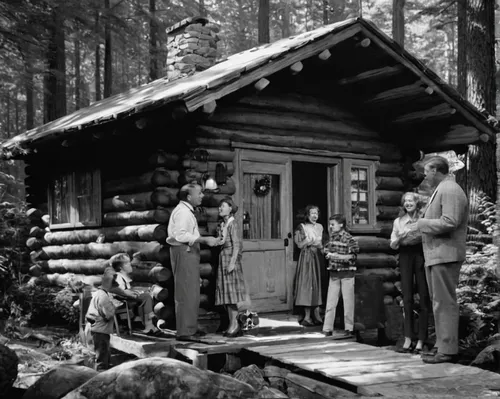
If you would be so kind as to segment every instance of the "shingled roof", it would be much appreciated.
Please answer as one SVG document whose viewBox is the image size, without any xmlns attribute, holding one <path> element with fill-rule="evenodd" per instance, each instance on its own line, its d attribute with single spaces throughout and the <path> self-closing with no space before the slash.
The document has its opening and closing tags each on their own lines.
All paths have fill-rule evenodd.
<svg viewBox="0 0 500 399">
<path fill-rule="evenodd" d="M 56 135 L 63 135 L 153 110 L 173 102 L 183 101 L 189 111 L 193 111 L 209 102 L 227 95 L 306 58 L 316 55 L 329 48 L 348 39 L 361 32 L 394 58 L 396 63 L 420 77 L 420 80 L 438 94 L 442 99 L 455 109 L 481 133 L 492 136 L 496 131 L 488 121 L 492 118 L 480 112 L 458 94 L 456 90 L 446 83 L 427 67 L 377 28 L 374 24 L 360 17 L 321 27 L 312 31 L 247 50 L 236 54 L 208 69 L 186 78 L 170 82 L 163 78 L 97 102 L 88 107 L 26 132 L 2 143 L 3 150 L 9 151 L 18 146 L 28 147 L 40 140 Z M 339 58 L 338 63 L 344 62 Z"/>
</svg>

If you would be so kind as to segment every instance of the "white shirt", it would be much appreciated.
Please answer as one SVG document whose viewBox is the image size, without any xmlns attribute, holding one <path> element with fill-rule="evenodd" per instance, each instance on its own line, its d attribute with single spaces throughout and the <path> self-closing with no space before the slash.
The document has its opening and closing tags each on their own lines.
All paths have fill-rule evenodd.
<svg viewBox="0 0 500 399">
<path fill-rule="evenodd" d="M 183 245 L 181 244 L 192 246 L 200 236 L 197 221 L 194 214 L 194 210 L 191 204 L 184 201 L 180 201 L 173 211 L 170 217 L 168 227 L 168 237 L 166 241 L 169 245 L 176 246 Z"/>
<path fill-rule="evenodd" d="M 407 213 L 402 216 L 396 219 L 393 224 L 393 228 L 390 240 L 390 247 L 395 250 L 399 249 L 400 245 L 412 245 L 417 244 L 421 242 L 421 233 L 417 231 L 410 232 L 410 228 L 408 225 L 412 223 L 415 223 L 417 219 L 412 219 Z M 408 230 L 408 235 L 402 240 L 398 242 L 398 235 Z"/>
</svg>

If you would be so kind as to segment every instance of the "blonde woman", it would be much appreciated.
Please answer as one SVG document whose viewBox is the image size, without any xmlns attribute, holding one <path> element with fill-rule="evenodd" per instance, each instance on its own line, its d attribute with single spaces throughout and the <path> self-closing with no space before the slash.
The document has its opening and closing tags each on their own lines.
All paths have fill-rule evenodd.
<svg viewBox="0 0 500 399">
<path fill-rule="evenodd" d="M 390 243 L 391 248 L 399 251 L 399 265 L 401 276 L 401 284 L 403 296 L 404 316 L 404 328 L 405 340 L 401 352 L 405 353 L 410 352 L 420 353 L 427 338 L 428 322 L 428 318 L 430 307 L 430 300 L 424 266 L 424 258 L 421 234 L 417 231 L 411 230 L 411 226 L 420 218 L 423 204 L 418 194 L 413 192 L 408 192 L 403 195 L 401 203 L 404 214 L 396 219 L 394 222 Z M 414 320 L 414 278 L 419 296 L 418 331 L 418 340 L 414 349 L 412 345 L 412 341 Z"/>
</svg>

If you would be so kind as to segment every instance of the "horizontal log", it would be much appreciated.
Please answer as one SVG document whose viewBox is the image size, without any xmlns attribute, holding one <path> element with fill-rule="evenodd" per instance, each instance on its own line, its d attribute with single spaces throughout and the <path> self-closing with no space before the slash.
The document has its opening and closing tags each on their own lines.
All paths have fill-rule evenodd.
<svg viewBox="0 0 500 399">
<path fill-rule="evenodd" d="M 393 282 L 387 281 L 383 283 L 383 291 L 384 295 L 390 295 L 395 294 L 398 292 L 395 287 Z"/>
<path fill-rule="evenodd" d="M 379 135 L 376 131 L 369 129 L 362 125 L 354 121 L 345 122 L 341 120 L 335 120 L 317 115 L 311 115 L 303 112 L 285 111 L 276 111 L 268 109 L 256 109 L 234 106 L 229 109 L 215 114 L 205 123 L 214 126 L 220 126 L 229 124 L 234 125 L 256 126 L 263 127 L 272 127 L 289 131 L 289 135 L 295 135 L 295 132 L 302 132 L 330 134 L 333 133 L 340 136 L 353 136 L 376 139 L 380 139 Z"/>
<path fill-rule="evenodd" d="M 178 204 L 179 200 L 178 196 L 179 190 L 178 188 L 161 187 L 157 187 L 151 194 L 151 199 L 152 203 L 156 206 L 167 207 L 174 207 Z M 182 181 L 182 176 L 180 176 L 178 181 Z"/>
<path fill-rule="evenodd" d="M 157 242 L 148 242 L 122 241 L 121 242 L 107 243 L 70 244 L 55 246 L 47 246 L 42 249 L 48 259 L 88 259 L 109 258 L 115 254 L 124 252 L 131 256 L 139 251 L 146 260 L 163 262 L 168 255 L 168 250 L 166 256 L 161 250 L 163 246 Z"/>
<path fill-rule="evenodd" d="M 202 147 L 206 148 L 227 149 L 231 149 L 231 139 L 224 139 L 210 138 L 198 136 L 189 140 L 188 140 L 187 144 L 191 146 Z"/>
<path fill-rule="evenodd" d="M 376 184 L 376 189 L 379 190 L 385 190 L 400 191 L 404 190 L 404 183 L 402 178 L 400 177 L 391 177 L 385 176 L 383 177 L 379 176 L 375 178 Z"/>
<path fill-rule="evenodd" d="M 167 153 L 162 150 L 158 150 L 148 158 L 148 163 L 153 167 L 164 167 L 168 169 L 171 168 L 175 169 L 179 163 L 179 156 L 176 154 Z"/>
<path fill-rule="evenodd" d="M 393 255 L 382 253 L 360 253 L 357 257 L 356 264 L 358 268 L 386 268 L 397 267 L 398 263 L 396 257 Z"/>
<path fill-rule="evenodd" d="M 149 192 L 128 194 L 122 194 L 116 195 L 110 198 L 105 198 L 103 201 L 102 211 L 105 213 L 112 212 L 118 212 L 131 211 L 133 210 L 138 211 L 154 209 L 156 205 L 152 201 L 152 193 L 150 190 Z"/>
<path fill-rule="evenodd" d="M 67 287 L 69 283 L 82 283 L 89 286 L 98 287 L 101 283 L 102 279 L 102 275 L 85 275 L 69 273 L 59 274 L 58 272 L 53 274 L 44 274 L 38 277 L 34 277 L 29 281 L 29 285 L 41 284 L 48 285 L 63 287 Z"/>
<path fill-rule="evenodd" d="M 147 270 L 146 269 L 147 275 L 152 281 L 159 282 L 165 282 L 169 280 L 172 276 L 172 271 L 165 267 L 161 266 L 156 266 L 149 270 Z"/>
<path fill-rule="evenodd" d="M 409 124 L 413 124 L 423 122 L 434 121 L 438 119 L 448 118 L 456 113 L 456 109 L 452 108 L 448 103 L 442 103 L 428 109 L 409 113 L 407 114 L 401 115 L 392 120 L 391 123 L 396 125 Z"/>
<path fill-rule="evenodd" d="M 210 303 L 208 295 L 204 294 L 200 294 L 200 303 L 199 307 L 203 309 L 210 309 L 213 305 L 214 304 Z"/>
<path fill-rule="evenodd" d="M 219 161 L 221 162 L 209 161 L 205 162 L 192 160 L 190 159 L 184 159 L 182 165 L 185 169 L 192 170 L 196 172 L 214 174 L 216 170 L 217 164 L 221 164 L 225 167 L 227 176 L 232 176 L 234 172 L 234 164 L 231 162 L 225 162 Z"/>
<path fill-rule="evenodd" d="M 62 274 L 69 273 L 85 275 L 101 275 L 109 264 L 106 259 L 52 259 L 50 260 L 37 262 L 36 266 L 43 272 L 49 274 L 53 274 L 57 273 Z M 157 262 L 137 262 L 132 265 L 133 270 L 131 274 L 131 278 L 133 282 L 146 282 L 153 283 L 166 281 L 171 278 L 171 271 L 163 267 Z M 156 268 L 160 269 L 157 272 L 153 273 L 150 272 Z"/>
<path fill-rule="evenodd" d="M 415 97 L 426 95 L 425 90 L 420 81 L 409 85 L 403 86 L 398 87 L 386 90 L 377 94 L 371 98 L 364 102 L 367 104 L 374 105 L 384 103 L 399 101 L 403 100 L 407 102 L 412 101 Z"/>
<path fill-rule="evenodd" d="M 168 170 L 164 168 L 157 168 L 153 171 L 151 171 L 138 176 L 129 176 L 119 179 L 104 181 L 102 193 L 105 197 L 113 196 L 118 194 L 135 193 L 151 191 L 158 186 L 178 187 L 179 172 L 175 170 Z"/>
<path fill-rule="evenodd" d="M 29 269 L 29 274 L 32 276 L 37 277 L 41 276 L 43 271 L 41 266 L 40 266 L 37 264 L 30 266 Z"/>
<path fill-rule="evenodd" d="M 200 283 L 202 288 L 209 288 L 211 284 L 210 285 L 210 280 L 205 278 L 203 278 L 202 280 L 201 278 L 201 283 Z"/>
<path fill-rule="evenodd" d="M 217 222 L 219 219 L 219 211 L 218 207 L 203 207 L 205 208 L 201 208 L 201 212 L 199 211 L 195 212 L 196 220 L 197 218 L 198 223 L 206 224 L 208 222 Z"/>
<path fill-rule="evenodd" d="M 294 94 L 283 96 L 264 94 L 252 96 L 245 96 L 238 101 L 238 104 L 245 105 L 259 110 L 267 110 L 271 109 L 281 111 L 294 112 L 300 114 L 306 113 L 307 114 L 321 116 L 333 120 L 341 120 L 346 121 L 353 120 L 354 116 L 351 112 L 344 110 L 333 104 L 326 103 L 313 96 Z"/>
<path fill-rule="evenodd" d="M 367 268 L 359 270 L 358 271 L 362 277 L 371 277 L 375 276 L 380 278 L 383 281 L 394 281 L 399 279 L 400 275 L 399 270 L 395 268 Z"/>
<path fill-rule="evenodd" d="M 376 172 L 376 176 L 392 176 L 401 177 L 403 174 L 403 164 L 399 163 L 385 163 L 385 162 L 379 164 L 377 169 Z"/>
<path fill-rule="evenodd" d="M 387 161 L 398 160 L 402 158 L 401 151 L 394 144 L 378 142 L 374 140 L 356 140 L 350 139 L 346 140 L 334 136 L 331 131 L 329 135 L 318 135 L 304 134 L 291 136 L 289 131 L 277 129 L 273 127 L 268 127 L 264 128 L 258 127 L 239 126 L 222 128 L 203 125 L 205 126 L 198 126 L 199 134 L 216 138 L 226 138 L 240 142 L 278 146 L 316 149 L 335 148 L 336 151 L 347 152 L 361 153 L 369 155 L 376 155 Z"/>
<path fill-rule="evenodd" d="M 155 305 L 154 310 L 155 315 L 160 319 L 167 321 L 173 318 L 175 313 L 174 314 L 174 309 L 172 305 L 166 305 L 162 302 L 160 302 Z"/>
<path fill-rule="evenodd" d="M 47 245 L 47 244 L 43 239 L 39 239 L 34 237 L 29 237 L 26 242 L 26 246 L 31 250 L 37 250 L 41 248 L 45 245 Z"/>
<path fill-rule="evenodd" d="M 164 208 L 158 208 L 154 210 L 140 211 L 116 212 L 105 213 L 103 216 L 103 226 L 114 226 L 135 225 L 154 224 L 158 223 L 167 224 L 170 217 L 171 210 Z"/>
<path fill-rule="evenodd" d="M 225 149 L 209 149 L 204 151 L 204 156 L 206 156 L 206 161 L 224 162 L 228 162 L 232 163 L 236 154 L 233 150 Z M 197 156 L 196 151 L 197 150 L 193 150 L 186 154 L 185 159 L 193 159 Z M 227 146 L 229 146 L 231 142 L 227 141 Z"/>
<path fill-rule="evenodd" d="M 387 220 L 394 221 L 396 218 L 400 216 L 401 212 L 401 210 L 400 206 L 377 206 L 377 220 Z"/>
<path fill-rule="evenodd" d="M 30 229 L 29 236 L 32 237 L 40 239 L 43 238 L 47 230 L 38 226 L 34 226 Z"/>
<path fill-rule="evenodd" d="M 355 238 L 357 241 L 361 252 L 365 253 L 382 252 L 386 253 L 392 251 L 389 244 L 389 240 L 385 238 L 370 236 L 356 236 Z"/>
<path fill-rule="evenodd" d="M 376 200 L 377 198 L 376 204 L 379 205 L 396 206 L 400 204 L 401 203 L 401 199 L 404 193 L 403 191 L 376 190 Z"/>
<path fill-rule="evenodd" d="M 162 287 L 156 284 L 151 287 L 151 294 L 154 299 L 161 302 L 166 300 L 168 299 L 168 295 L 169 293 L 167 288 Z"/>
<path fill-rule="evenodd" d="M 29 219 L 30 221 L 35 222 L 40 220 L 44 213 L 43 214 L 42 210 L 35 208 L 31 208 L 26 211 L 26 215 Z"/>
<path fill-rule="evenodd" d="M 210 193 L 205 193 L 205 194 L 202 200 L 202 206 L 205 207 L 209 208 L 214 207 L 218 207 L 220 203 L 221 200 L 225 199 L 228 196 L 224 194 Z"/>
<path fill-rule="evenodd" d="M 227 177 L 225 183 L 223 184 L 219 184 L 218 187 L 218 191 L 216 191 L 220 194 L 228 195 L 232 195 L 236 193 L 236 186 L 234 181 L 231 177 Z"/>
<path fill-rule="evenodd" d="M 201 277 L 208 278 L 213 275 L 213 268 L 211 264 L 209 263 L 200 263 L 200 275 Z"/>
<path fill-rule="evenodd" d="M 398 64 L 394 66 L 387 66 L 380 68 L 366 71 L 359 74 L 338 80 L 337 84 L 341 85 L 345 85 L 361 83 L 365 83 L 371 81 L 377 81 L 391 77 L 400 73 L 404 70 L 404 66 Z"/>
<path fill-rule="evenodd" d="M 383 299 L 384 305 L 390 305 L 394 303 L 394 298 L 390 295 L 384 295 L 384 298 Z"/>
<path fill-rule="evenodd" d="M 154 224 L 148 225 L 140 225 L 126 226 L 108 227 L 96 229 L 75 230 L 61 231 L 46 233 L 44 237 L 47 244 L 51 245 L 74 244 L 78 244 L 95 242 L 100 236 L 104 236 L 104 242 L 127 241 L 154 241 L 165 242 L 167 236 L 166 225 Z"/>
<path fill-rule="evenodd" d="M 377 222 L 377 226 L 379 230 L 378 236 L 387 238 L 391 235 L 393 228 L 393 220 L 378 220 Z"/>
</svg>

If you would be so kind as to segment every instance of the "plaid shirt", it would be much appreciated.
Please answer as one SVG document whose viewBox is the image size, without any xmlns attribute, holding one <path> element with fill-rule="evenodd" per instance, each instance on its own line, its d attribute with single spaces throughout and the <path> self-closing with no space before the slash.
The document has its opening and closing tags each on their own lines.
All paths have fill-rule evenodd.
<svg viewBox="0 0 500 399">
<path fill-rule="evenodd" d="M 359 247 L 357 242 L 347 231 L 343 230 L 331 236 L 330 237 L 329 242 L 325 246 L 325 254 L 330 253 L 335 253 L 343 255 L 351 254 L 354 255 L 353 259 L 347 260 L 340 259 L 342 260 L 329 259 L 329 268 L 333 271 L 356 271 L 356 261 L 357 253 L 359 253 Z"/>
</svg>

